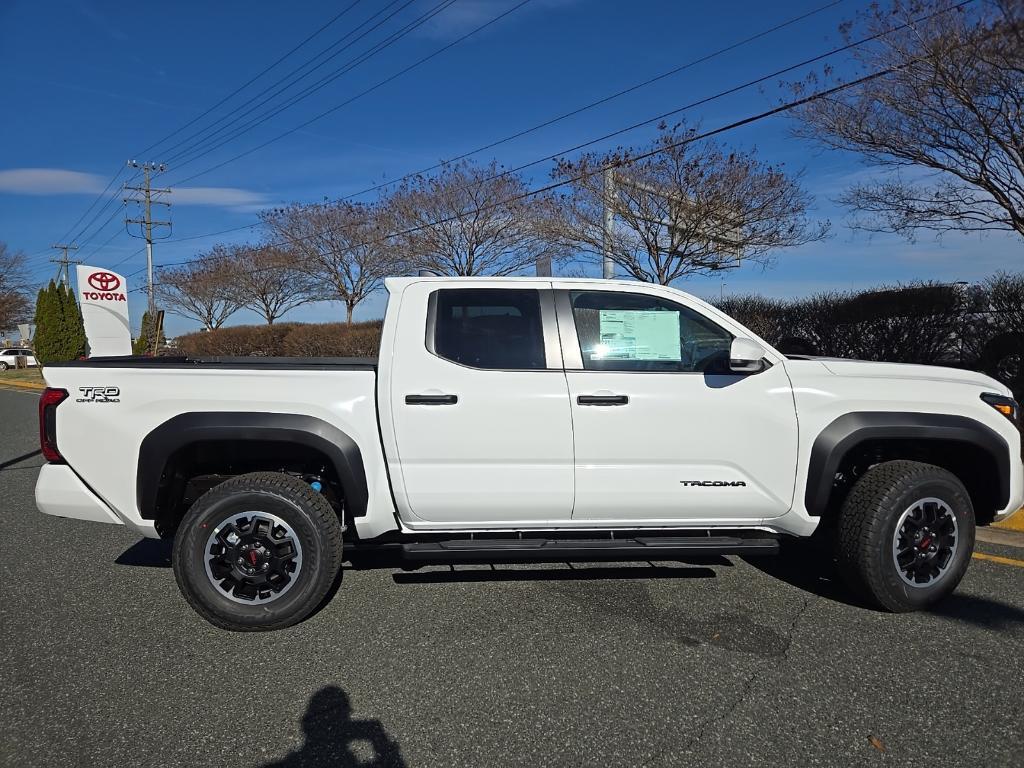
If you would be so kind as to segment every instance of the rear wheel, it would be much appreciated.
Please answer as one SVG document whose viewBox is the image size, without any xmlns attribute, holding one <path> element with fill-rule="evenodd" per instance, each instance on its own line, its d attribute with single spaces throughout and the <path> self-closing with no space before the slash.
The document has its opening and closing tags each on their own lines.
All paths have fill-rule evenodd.
<svg viewBox="0 0 1024 768">
<path fill-rule="evenodd" d="M 859 479 L 844 502 L 839 518 L 837 560 L 843 579 L 855 592 L 876 606 L 895 612 L 911 611 L 925 607 L 953 591 L 966 571 L 974 547 L 975 519 L 970 497 L 962 484 L 952 473 L 934 465 L 902 460 L 883 463 L 872 468 Z"/>
<path fill-rule="evenodd" d="M 321 605 L 336 582 L 341 567 L 343 527 L 331 505 L 304 482 L 289 475 L 277 473 L 251 473 L 223 482 L 200 497 L 186 514 L 176 534 L 172 560 L 176 580 L 185 599 L 203 617 L 218 627 L 239 631 L 278 630 L 302 621 Z"/>
<path fill-rule="evenodd" d="M 9 366 L 9 364 L 8 363 L 4 361 L 0 361 L 0 370 L 4 371 L 8 370 Z"/>
</svg>

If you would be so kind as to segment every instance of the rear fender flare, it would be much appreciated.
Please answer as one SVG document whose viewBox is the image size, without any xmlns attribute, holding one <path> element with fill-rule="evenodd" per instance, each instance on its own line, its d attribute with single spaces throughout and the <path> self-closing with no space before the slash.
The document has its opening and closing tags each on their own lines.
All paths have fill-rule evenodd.
<svg viewBox="0 0 1024 768">
<path fill-rule="evenodd" d="M 366 515 L 368 496 L 366 476 L 361 453 L 357 444 L 347 433 L 322 420 L 308 415 L 294 414 L 235 412 L 192 412 L 178 415 L 154 428 L 141 442 L 137 473 L 137 502 L 140 515 L 145 519 L 154 519 L 158 489 L 169 458 L 181 448 L 198 442 L 228 440 L 243 441 L 274 441 L 301 445 L 318 451 L 327 456 L 342 483 L 347 507 L 354 516 Z"/>
</svg>

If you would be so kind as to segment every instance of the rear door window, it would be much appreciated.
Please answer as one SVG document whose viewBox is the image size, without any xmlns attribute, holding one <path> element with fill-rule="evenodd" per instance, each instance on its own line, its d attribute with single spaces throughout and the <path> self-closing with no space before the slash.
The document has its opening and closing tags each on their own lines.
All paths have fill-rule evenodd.
<svg viewBox="0 0 1024 768">
<path fill-rule="evenodd" d="M 434 322 L 433 350 L 438 356 L 460 364 L 477 368 L 518 370 L 545 369 L 546 363 L 539 290 L 466 288 L 462 289 L 442 289 L 436 292 Z"/>
</svg>

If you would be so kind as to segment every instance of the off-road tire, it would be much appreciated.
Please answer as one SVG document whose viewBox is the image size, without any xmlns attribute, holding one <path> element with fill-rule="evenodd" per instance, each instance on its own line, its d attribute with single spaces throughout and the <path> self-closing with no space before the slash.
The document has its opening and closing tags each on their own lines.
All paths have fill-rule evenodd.
<svg viewBox="0 0 1024 768">
<path fill-rule="evenodd" d="M 264 631 L 281 629 L 300 622 L 320 608 L 336 584 L 341 570 L 344 528 L 334 510 L 325 498 L 300 479 L 282 473 L 258 472 L 235 477 L 216 486 L 200 497 L 185 515 L 176 533 L 172 557 L 174 575 L 183 597 L 197 613 L 215 626 L 232 631 Z M 301 545 L 302 565 L 289 589 L 271 602 L 249 605 L 231 600 L 218 590 L 207 574 L 206 558 L 208 541 L 215 528 L 230 518 L 246 511 L 270 513 L 287 522 Z"/>
<path fill-rule="evenodd" d="M 966 571 L 973 551 L 975 535 L 975 517 L 970 497 L 960 480 L 947 470 L 926 463 L 898 460 L 879 464 L 869 470 L 855 483 L 840 509 L 836 542 L 836 558 L 839 572 L 847 586 L 864 601 L 888 611 L 903 612 L 918 610 L 946 596 L 954 590 Z M 923 586 L 911 586 L 902 579 L 893 556 L 893 541 L 900 518 L 910 506 L 925 498 L 941 499 L 955 518 L 957 526 L 957 545 L 946 569 L 934 582 Z"/>
<path fill-rule="evenodd" d="M 5 371 L 10 367 L 8 363 L 4 361 L 0 361 L 0 370 Z"/>
</svg>

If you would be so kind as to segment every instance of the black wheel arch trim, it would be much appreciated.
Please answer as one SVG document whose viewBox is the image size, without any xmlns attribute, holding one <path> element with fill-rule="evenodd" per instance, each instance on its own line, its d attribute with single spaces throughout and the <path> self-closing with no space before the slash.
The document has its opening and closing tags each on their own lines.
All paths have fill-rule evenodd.
<svg viewBox="0 0 1024 768">
<path fill-rule="evenodd" d="M 992 458 L 999 475 L 998 501 L 1001 507 L 1008 503 L 1010 492 L 1010 453 L 1008 443 L 991 428 L 971 418 L 955 415 L 908 412 L 852 412 L 836 418 L 816 437 L 811 450 L 805 495 L 805 506 L 810 516 L 821 516 L 826 509 L 833 487 L 835 475 L 845 455 L 861 443 L 872 440 L 901 439 L 925 441 L 951 441 L 969 444 L 979 448 Z"/>
<path fill-rule="evenodd" d="M 154 428 L 141 442 L 137 473 L 137 501 L 140 515 L 145 519 L 154 519 L 158 490 L 168 460 L 174 452 L 193 443 L 220 440 L 253 441 L 257 440 L 293 443 L 317 450 L 329 458 L 343 486 L 347 508 L 355 516 L 366 515 L 368 491 L 363 461 L 358 445 L 348 434 L 321 419 L 300 414 L 244 412 L 191 412 L 178 415 Z"/>
</svg>

